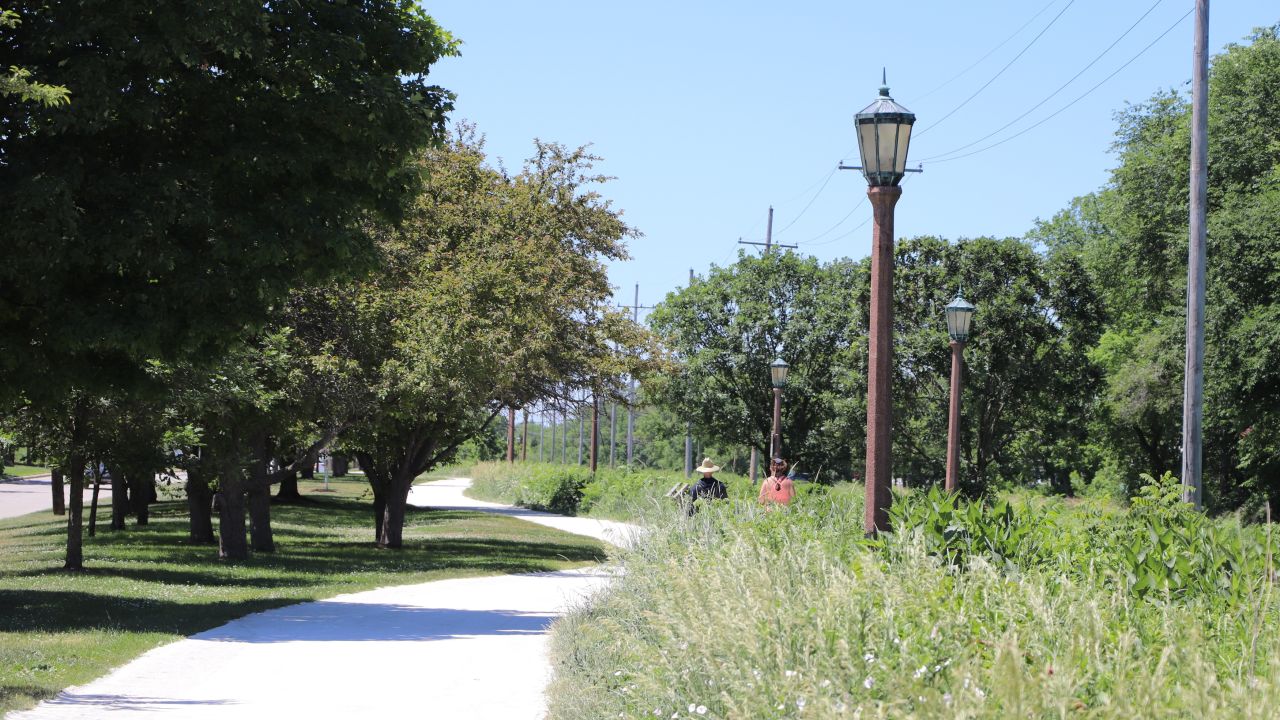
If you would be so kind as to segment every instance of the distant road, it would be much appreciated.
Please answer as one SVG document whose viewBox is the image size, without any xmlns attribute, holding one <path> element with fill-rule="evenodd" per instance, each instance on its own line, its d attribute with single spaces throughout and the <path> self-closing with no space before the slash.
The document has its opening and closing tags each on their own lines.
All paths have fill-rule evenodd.
<svg viewBox="0 0 1280 720">
<path fill-rule="evenodd" d="M 52 496 L 51 477 L 47 474 L 24 477 L 0 482 L 0 518 L 15 517 L 42 510 L 52 512 Z M 100 490 L 99 501 L 100 510 L 107 507 L 109 512 L 111 494 L 109 486 L 105 486 Z M 91 488 L 86 488 L 84 495 L 86 510 L 91 500 L 92 494 Z M 64 496 L 69 500 L 69 489 L 64 485 Z"/>
</svg>

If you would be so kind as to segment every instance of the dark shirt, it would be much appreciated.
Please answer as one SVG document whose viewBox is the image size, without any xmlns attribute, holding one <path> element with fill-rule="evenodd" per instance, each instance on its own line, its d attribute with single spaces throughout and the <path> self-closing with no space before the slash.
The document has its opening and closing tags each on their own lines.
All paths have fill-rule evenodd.
<svg viewBox="0 0 1280 720">
<path fill-rule="evenodd" d="M 712 477 L 703 477 L 689 488 L 688 514 L 692 516 L 696 511 L 696 500 L 701 499 L 727 499 L 727 489 L 724 483 Z"/>
</svg>

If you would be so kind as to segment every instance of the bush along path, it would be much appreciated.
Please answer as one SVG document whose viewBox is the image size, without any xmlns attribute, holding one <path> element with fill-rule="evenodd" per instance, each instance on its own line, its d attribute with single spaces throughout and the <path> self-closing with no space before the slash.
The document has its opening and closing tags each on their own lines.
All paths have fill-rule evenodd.
<svg viewBox="0 0 1280 720">
<path fill-rule="evenodd" d="M 170 715 L 191 718 L 361 717 L 415 715 L 499 719 L 542 718 L 547 708 L 543 693 L 550 676 L 547 646 L 547 626 L 569 608 L 583 603 L 610 581 L 612 570 L 600 566 L 549 572 L 447 580 L 354 593 L 251 615 L 149 652 L 108 675 L 82 686 L 70 688 L 30 711 L 9 715 L 19 720 Z M 472 500 L 463 494 L 470 480 L 454 479 L 414 486 L 408 502 L 419 507 L 499 513 L 617 544 L 626 544 L 636 536 L 636 529 L 623 523 L 557 516 Z"/>
</svg>

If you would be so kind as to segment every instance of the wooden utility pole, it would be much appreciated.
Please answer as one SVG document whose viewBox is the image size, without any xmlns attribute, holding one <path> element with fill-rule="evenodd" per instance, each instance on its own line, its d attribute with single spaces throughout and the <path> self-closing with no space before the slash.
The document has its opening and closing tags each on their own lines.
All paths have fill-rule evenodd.
<svg viewBox="0 0 1280 720">
<path fill-rule="evenodd" d="M 611 431 L 610 438 L 610 447 L 609 464 L 611 468 L 616 466 L 616 443 L 617 421 L 617 402 L 611 403 L 610 416 L 610 426 Z"/>
<path fill-rule="evenodd" d="M 1203 369 L 1204 345 L 1205 280 L 1208 125 L 1208 38 L 1209 0 L 1195 0 L 1196 21 L 1193 57 L 1191 151 L 1190 168 L 1190 199 L 1186 339 L 1182 441 L 1182 469 L 1183 501 L 1192 502 L 1197 509 L 1203 506 L 1202 464 Z"/>
<path fill-rule="evenodd" d="M 626 456 L 628 469 L 632 466 L 633 461 L 634 443 L 633 433 L 634 425 L 635 381 L 634 377 L 631 377 L 629 383 L 627 426 Z M 635 292 L 633 308 L 633 323 L 638 323 L 639 297 L 639 287 L 638 282 L 635 286 Z"/>
<path fill-rule="evenodd" d="M 576 412 L 578 423 L 578 430 L 577 459 L 576 464 L 581 466 L 583 461 L 584 427 L 584 420 L 582 407 L 578 405 Z"/>
<path fill-rule="evenodd" d="M 740 237 L 738 244 L 764 246 L 766 256 L 774 246 L 772 242 L 773 209 L 770 205 L 768 213 L 768 221 L 765 242 L 742 241 Z M 795 249 L 799 247 L 796 245 L 784 245 L 780 244 L 776 247 Z"/>
<path fill-rule="evenodd" d="M 543 463 L 544 459 L 543 449 L 545 444 L 545 408 L 540 406 L 539 417 L 539 432 L 538 455 L 538 461 Z"/>
<path fill-rule="evenodd" d="M 599 401 L 598 396 L 593 390 L 592 397 L 592 415 L 590 441 L 590 470 L 593 475 L 596 473 L 598 466 L 599 444 Z"/>
<path fill-rule="evenodd" d="M 520 458 L 522 463 L 527 461 L 528 447 L 528 427 L 529 413 L 527 407 L 523 409 L 523 415 L 521 437 L 521 456 Z"/>
</svg>

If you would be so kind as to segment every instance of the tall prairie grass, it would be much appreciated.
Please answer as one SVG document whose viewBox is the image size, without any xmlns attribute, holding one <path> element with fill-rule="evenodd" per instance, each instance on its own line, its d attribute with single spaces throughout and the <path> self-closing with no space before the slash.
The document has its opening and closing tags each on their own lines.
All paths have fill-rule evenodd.
<svg viewBox="0 0 1280 720">
<path fill-rule="evenodd" d="M 552 640 L 556 676 L 549 691 L 551 719 L 562 720 L 618 718 L 1276 718 L 1280 713 L 1280 619 L 1272 576 L 1251 577 L 1235 597 L 1202 593 L 1134 595 L 1115 556 L 1088 557 L 1078 549 L 1082 536 L 1099 532 L 1094 523 L 1124 522 L 1125 511 L 1100 512 L 1038 501 L 1019 505 L 1020 520 L 1034 525 L 1031 560 L 1017 563 L 975 552 L 955 560 L 937 552 L 924 532 L 904 530 L 871 545 L 863 539 L 861 488 L 855 486 L 803 498 L 791 508 L 766 512 L 744 500 L 714 505 L 688 519 L 661 503 L 642 501 L 633 509 L 652 530 L 644 543 L 621 554 L 626 570 L 609 592 L 556 623 Z M 1054 555 L 1055 542 L 1074 543 Z"/>
</svg>

